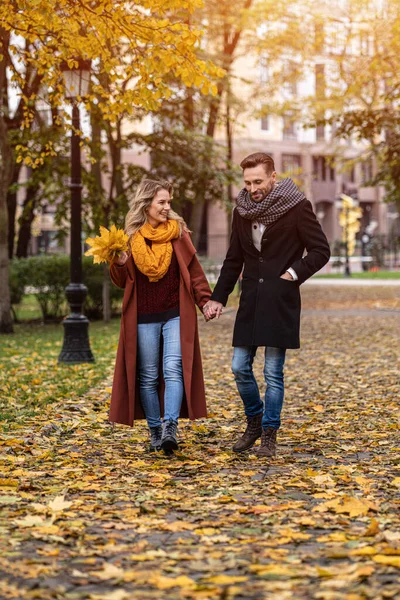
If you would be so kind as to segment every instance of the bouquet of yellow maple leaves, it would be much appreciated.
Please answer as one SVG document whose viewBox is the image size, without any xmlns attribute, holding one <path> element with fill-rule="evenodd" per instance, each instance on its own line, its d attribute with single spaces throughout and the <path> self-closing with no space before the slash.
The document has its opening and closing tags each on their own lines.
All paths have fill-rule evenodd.
<svg viewBox="0 0 400 600">
<path fill-rule="evenodd" d="M 117 229 L 115 225 L 112 225 L 109 231 L 106 227 L 100 226 L 100 235 L 93 238 L 87 238 L 86 242 L 91 248 L 84 254 L 87 256 L 93 256 L 93 262 L 96 264 L 106 262 L 111 263 L 119 256 L 121 252 L 126 252 L 128 249 L 128 242 L 129 236 L 125 233 L 123 229 Z"/>
</svg>

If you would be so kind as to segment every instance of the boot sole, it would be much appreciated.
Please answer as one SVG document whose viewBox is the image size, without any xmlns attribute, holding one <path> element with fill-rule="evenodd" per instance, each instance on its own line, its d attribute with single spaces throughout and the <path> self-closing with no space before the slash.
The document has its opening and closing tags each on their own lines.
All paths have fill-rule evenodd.
<svg viewBox="0 0 400 600">
<path fill-rule="evenodd" d="M 150 453 L 159 452 L 161 450 L 161 446 L 157 445 L 159 446 L 150 446 L 149 451 Z"/>
<path fill-rule="evenodd" d="M 163 441 L 161 445 L 161 449 L 165 451 L 166 450 L 175 450 L 179 447 L 177 442 L 173 439 L 167 439 Z"/>
<path fill-rule="evenodd" d="M 252 448 L 258 439 L 260 439 L 261 435 L 261 433 L 258 438 L 257 438 L 251 443 L 245 447 L 244 447 L 240 449 L 235 449 L 233 446 L 232 450 L 236 453 L 239 453 L 244 452 Z"/>
<path fill-rule="evenodd" d="M 254 446 L 255 442 L 253 442 L 253 443 L 243 448 L 239 449 L 232 448 L 232 450 L 236 453 L 240 453 L 245 452 L 252 448 Z"/>
</svg>

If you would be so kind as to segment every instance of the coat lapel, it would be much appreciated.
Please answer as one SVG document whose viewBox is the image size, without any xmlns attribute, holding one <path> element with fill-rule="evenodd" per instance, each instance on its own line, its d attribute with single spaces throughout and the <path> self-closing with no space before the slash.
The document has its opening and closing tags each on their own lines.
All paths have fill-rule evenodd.
<svg viewBox="0 0 400 600">
<path fill-rule="evenodd" d="M 172 241 L 174 251 L 179 264 L 180 272 L 184 282 L 186 289 L 191 293 L 191 288 L 190 275 L 188 269 L 188 267 L 193 257 L 196 252 L 194 246 L 190 243 L 191 245 L 183 243 L 182 237 Z"/>
<path fill-rule="evenodd" d="M 241 217 L 241 222 L 242 226 L 241 231 L 241 235 L 242 235 L 246 245 L 248 245 L 249 249 L 256 254 L 259 254 L 259 252 L 255 246 L 254 246 L 252 234 L 252 221 L 248 219 L 245 219 Z"/>
</svg>

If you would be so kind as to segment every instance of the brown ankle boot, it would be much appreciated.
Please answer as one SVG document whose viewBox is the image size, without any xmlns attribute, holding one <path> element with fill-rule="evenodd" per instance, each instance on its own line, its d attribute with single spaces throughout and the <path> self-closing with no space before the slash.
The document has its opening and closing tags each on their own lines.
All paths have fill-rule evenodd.
<svg viewBox="0 0 400 600">
<path fill-rule="evenodd" d="M 262 431 L 261 438 L 261 443 L 259 447 L 254 451 L 257 456 L 262 457 L 274 457 L 276 454 L 276 444 L 277 430 L 270 426 Z"/>
<path fill-rule="evenodd" d="M 247 426 L 245 432 L 233 447 L 233 452 L 242 452 L 247 450 L 253 446 L 255 442 L 262 434 L 262 413 L 253 417 L 247 417 Z"/>
</svg>

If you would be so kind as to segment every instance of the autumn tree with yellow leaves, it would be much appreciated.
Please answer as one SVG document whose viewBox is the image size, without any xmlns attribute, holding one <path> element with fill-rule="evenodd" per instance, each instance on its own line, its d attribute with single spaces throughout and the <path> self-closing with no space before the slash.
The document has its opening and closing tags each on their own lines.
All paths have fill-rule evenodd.
<svg viewBox="0 0 400 600">
<path fill-rule="evenodd" d="M 345 194 L 341 194 L 342 205 L 339 215 L 339 223 L 342 228 L 342 241 L 346 246 L 346 255 L 350 257 L 354 254 L 356 242 L 356 235 L 360 230 L 361 225 L 360 220 L 362 217 L 362 209 L 359 207 L 357 202 L 351 197 Z"/>
<path fill-rule="evenodd" d="M 69 122 L 65 111 L 64 86 L 60 67 L 63 61 L 70 62 L 79 58 L 90 59 L 93 65 L 92 80 L 92 96 L 82 99 L 89 114 L 94 98 L 104 119 L 113 122 L 123 112 L 131 114 L 140 109 L 156 111 L 161 100 L 171 94 L 166 75 L 171 74 L 188 86 L 196 86 L 203 94 L 216 93 L 215 79 L 222 75 L 222 70 L 217 68 L 209 61 L 200 59 L 195 51 L 201 37 L 201 31 L 190 27 L 187 22 L 189 15 L 200 6 L 199 0 L 139 0 L 134 3 L 118 0 L 95 0 L 91 3 L 79 0 L 3 0 L 0 6 L 0 284 L 2 291 L 0 302 L 0 332 L 7 333 L 12 332 L 8 278 L 8 228 L 7 193 L 17 165 L 24 164 L 37 169 L 57 151 L 50 143 L 38 155 L 32 154 L 29 144 L 17 150 L 14 141 L 15 133 L 32 126 L 38 101 L 42 107 L 58 107 L 57 124 L 68 128 Z M 107 89 L 102 86 L 102 72 L 107 73 Z"/>
</svg>

